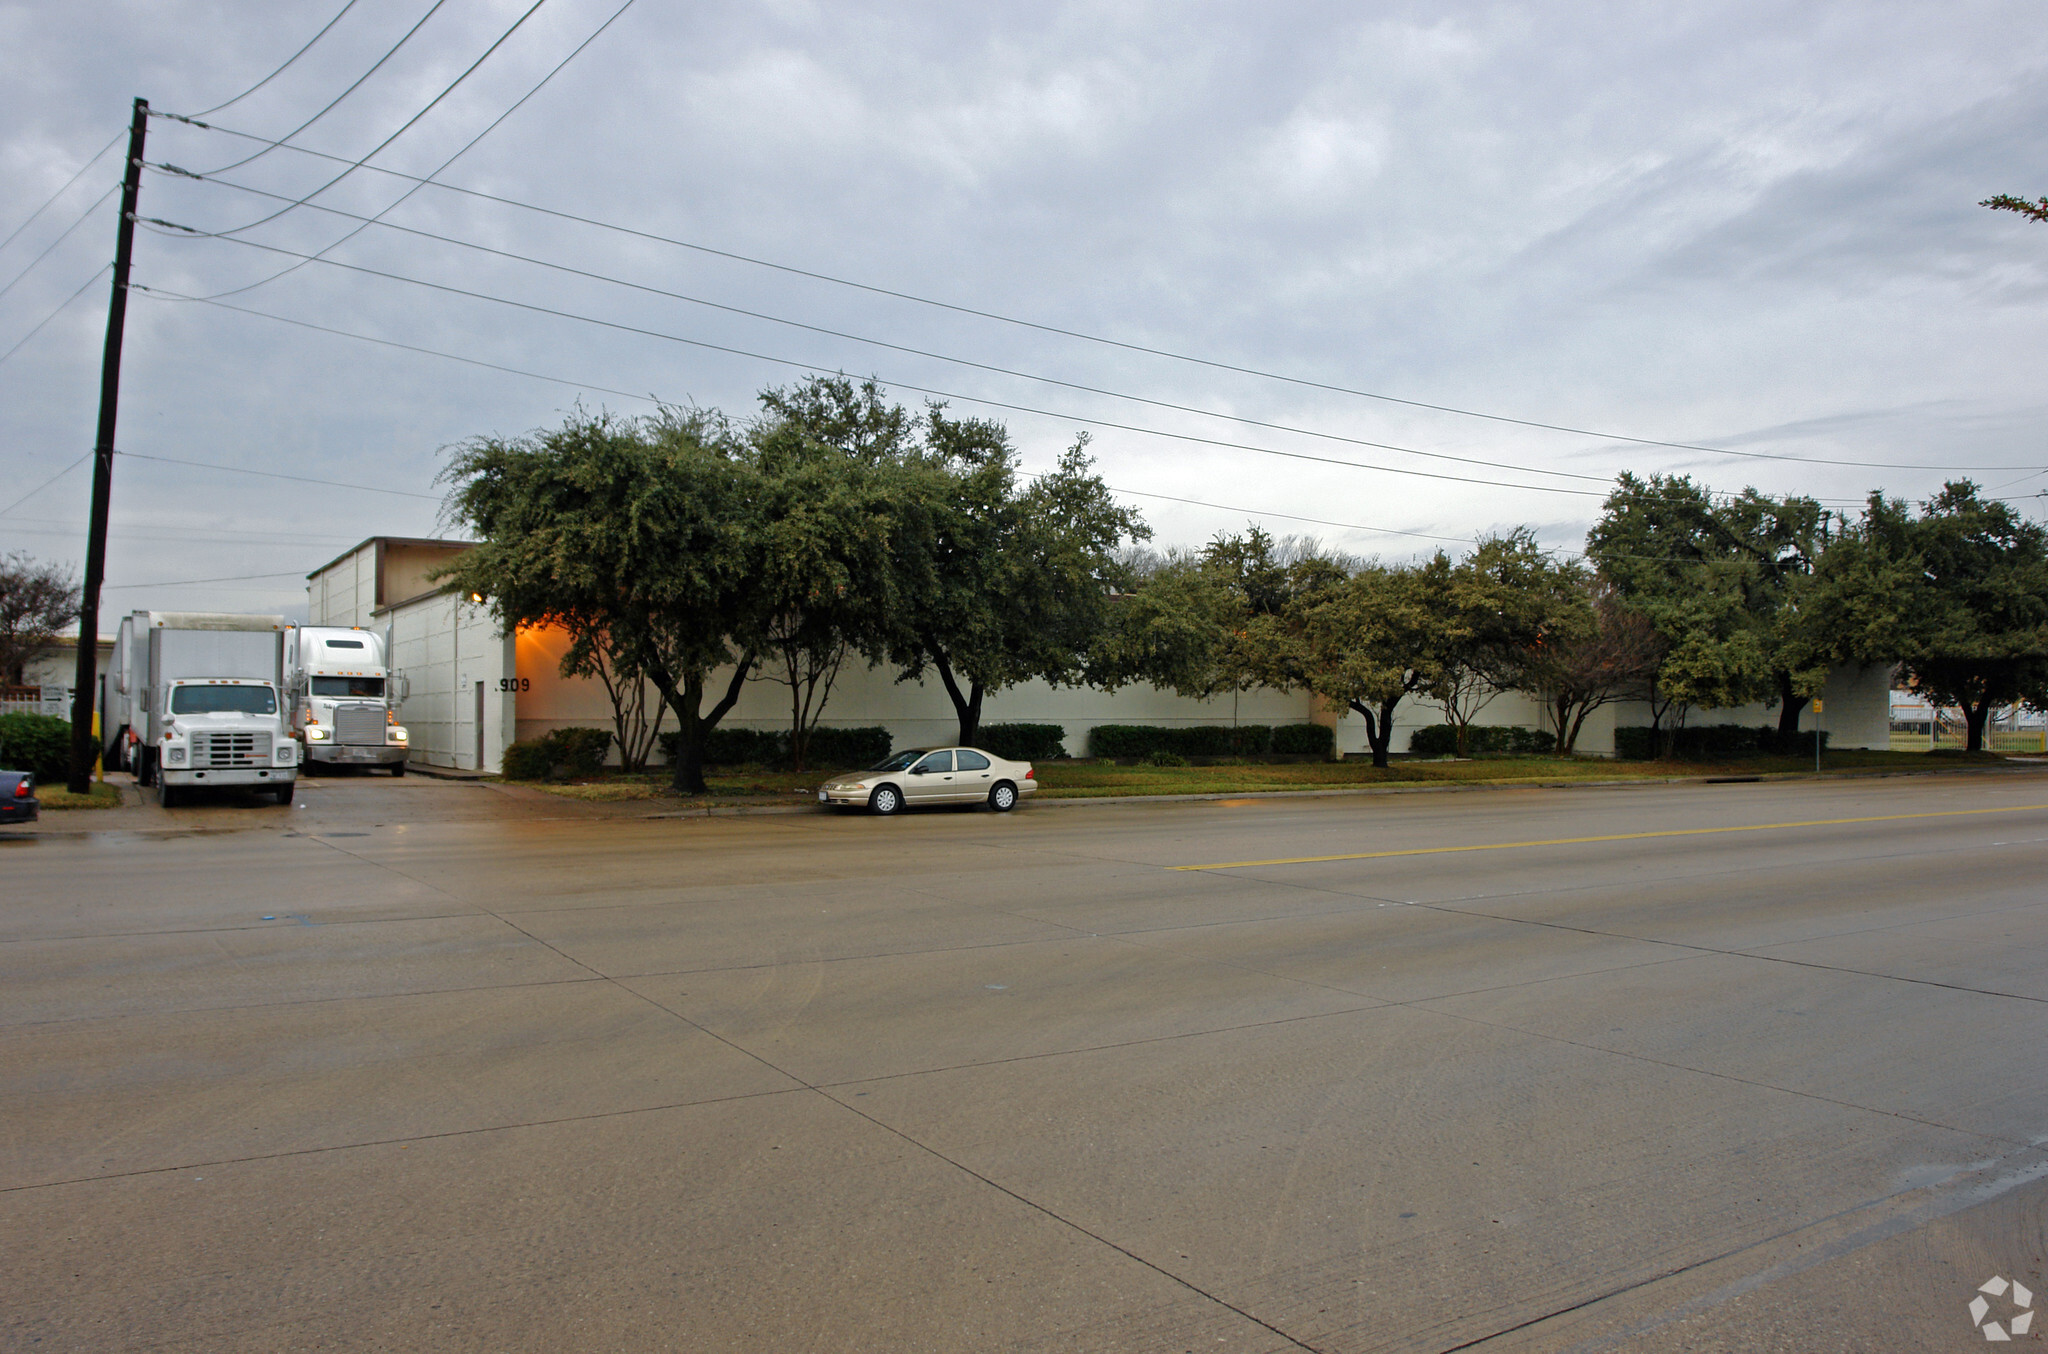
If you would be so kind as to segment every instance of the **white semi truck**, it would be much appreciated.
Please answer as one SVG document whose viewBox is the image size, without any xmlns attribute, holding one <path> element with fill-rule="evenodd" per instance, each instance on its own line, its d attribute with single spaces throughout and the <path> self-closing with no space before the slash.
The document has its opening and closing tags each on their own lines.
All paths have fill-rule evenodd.
<svg viewBox="0 0 2048 1354">
<path fill-rule="evenodd" d="M 285 623 L 283 616 L 177 612 L 136 612 L 122 620 L 102 725 L 115 727 L 140 785 L 153 786 L 165 808 L 179 803 L 191 789 L 215 786 L 253 788 L 274 794 L 280 805 L 292 802 L 299 752 L 285 725 L 282 700 L 282 658 Z"/>
<path fill-rule="evenodd" d="M 383 765 L 397 776 L 405 775 L 409 751 L 408 731 L 399 721 L 399 707 L 406 694 L 406 678 L 388 668 L 389 636 L 358 627 L 289 626 L 284 635 L 284 667 L 290 732 L 300 742 L 302 759 L 309 775 L 321 765 Z"/>
</svg>

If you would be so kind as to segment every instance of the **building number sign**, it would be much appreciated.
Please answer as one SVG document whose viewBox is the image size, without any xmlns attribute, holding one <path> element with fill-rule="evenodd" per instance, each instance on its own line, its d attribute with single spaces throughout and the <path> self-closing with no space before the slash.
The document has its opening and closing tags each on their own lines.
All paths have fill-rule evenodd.
<svg viewBox="0 0 2048 1354">
<path fill-rule="evenodd" d="M 530 690 L 530 679 L 522 677 L 507 677 L 498 680 L 497 689 L 501 692 L 522 692 Z"/>
</svg>

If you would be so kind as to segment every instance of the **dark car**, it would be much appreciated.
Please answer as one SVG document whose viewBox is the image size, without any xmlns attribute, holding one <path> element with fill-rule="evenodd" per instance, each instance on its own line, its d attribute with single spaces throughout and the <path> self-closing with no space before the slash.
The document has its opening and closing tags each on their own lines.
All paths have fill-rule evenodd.
<svg viewBox="0 0 2048 1354">
<path fill-rule="evenodd" d="M 25 772 L 0 770 L 0 823 L 35 821 L 39 815 L 39 801 L 34 795 L 33 774 Z"/>
</svg>

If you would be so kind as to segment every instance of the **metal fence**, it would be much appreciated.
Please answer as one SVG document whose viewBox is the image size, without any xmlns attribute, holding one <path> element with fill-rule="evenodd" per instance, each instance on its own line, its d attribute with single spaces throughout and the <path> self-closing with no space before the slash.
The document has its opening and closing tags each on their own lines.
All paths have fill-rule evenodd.
<svg viewBox="0 0 2048 1354">
<path fill-rule="evenodd" d="M 23 713 L 41 714 L 61 718 L 68 718 L 70 713 L 70 690 L 61 687 L 45 686 L 37 688 L 24 688 L 10 687 L 0 690 L 0 714 Z"/>
<path fill-rule="evenodd" d="M 1967 730 L 1961 722 L 1940 721 L 1930 733 L 1928 720 L 1893 721 L 1888 745 L 1892 751 L 1913 751 L 1962 750 L 1967 747 Z M 1994 729 L 1986 730 L 1985 745 L 1989 751 L 2005 753 L 2048 753 L 2048 729 Z"/>
</svg>

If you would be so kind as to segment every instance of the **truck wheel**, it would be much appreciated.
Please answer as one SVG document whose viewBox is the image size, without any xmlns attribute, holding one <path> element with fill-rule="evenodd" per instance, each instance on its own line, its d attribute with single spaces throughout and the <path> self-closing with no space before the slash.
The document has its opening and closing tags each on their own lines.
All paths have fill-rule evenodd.
<svg viewBox="0 0 2048 1354">
<path fill-rule="evenodd" d="M 295 782 L 282 784 L 275 789 L 274 794 L 277 803 L 282 806 L 292 804 L 295 788 Z"/>
<path fill-rule="evenodd" d="M 406 775 L 406 762 L 402 761 L 392 765 L 392 775 L 395 777 L 402 777 Z"/>
<path fill-rule="evenodd" d="M 153 750 L 139 750 L 135 756 L 137 782 L 140 787 L 147 788 L 155 784 L 155 759 Z"/>
<path fill-rule="evenodd" d="M 175 787 L 164 781 L 161 775 L 157 774 L 153 779 L 160 807 L 167 810 L 178 806 L 182 801 L 181 787 Z"/>
</svg>

